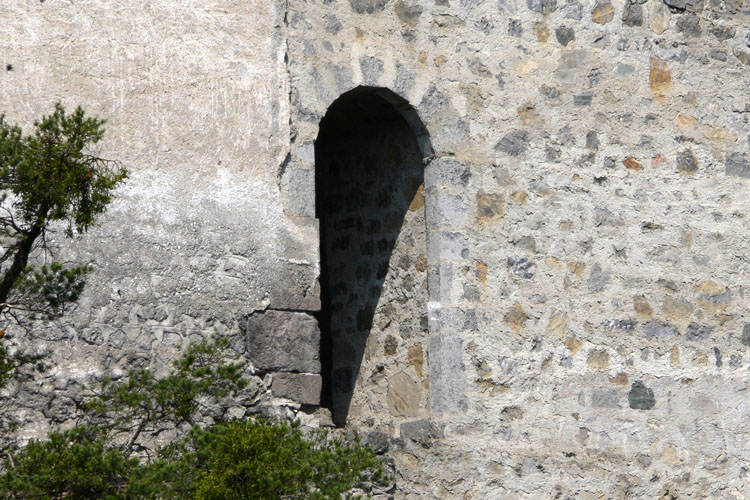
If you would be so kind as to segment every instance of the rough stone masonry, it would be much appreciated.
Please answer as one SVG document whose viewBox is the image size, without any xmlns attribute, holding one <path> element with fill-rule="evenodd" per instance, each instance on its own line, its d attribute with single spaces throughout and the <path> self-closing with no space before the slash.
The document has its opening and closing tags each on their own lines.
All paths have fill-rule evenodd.
<svg viewBox="0 0 750 500">
<path fill-rule="evenodd" d="M 65 325 L 41 325 L 18 344 L 51 355 L 54 369 L 38 380 L 14 384 L 0 396 L 14 402 L 22 439 L 41 435 L 72 417 L 82 386 L 103 375 L 142 365 L 162 370 L 187 343 L 212 335 L 226 335 L 245 360 L 253 389 L 232 416 L 261 412 L 301 418 L 311 426 L 333 422 L 359 432 L 396 461 L 396 499 L 750 498 L 749 314 L 747 308 L 750 188 L 750 4 L 745 0 L 411 0 L 92 1 L 22 0 L 0 4 L 0 101 L 9 121 L 32 121 L 59 100 L 108 119 L 103 155 L 121 159 L 132 175 L 101 225 L 72 246 L 61 241 L 60 255 L 97 266 L 81 304 Z"/>
</svg>

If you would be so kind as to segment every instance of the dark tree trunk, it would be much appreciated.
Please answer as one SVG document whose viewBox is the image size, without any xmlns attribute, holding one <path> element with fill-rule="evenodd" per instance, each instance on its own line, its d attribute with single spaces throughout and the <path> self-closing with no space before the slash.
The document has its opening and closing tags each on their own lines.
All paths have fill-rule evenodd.
<svg viewBox="0 0 750 500">
<path fill-rule="evenodd" d="M 10 294 L 14 287 L 16 281 L 23 272 L 27 265 L 29 256 L 33 248 L 35 241 L 42 233 L 42 227 L 34 225 L 29 231 L 25 233 L 24 239 L 19 242 L 17 248 L 12 265 L 4 275 L 0 284 L 0 305 L 0 312 L 8 309 L 7 302 Z"/>
</svg>

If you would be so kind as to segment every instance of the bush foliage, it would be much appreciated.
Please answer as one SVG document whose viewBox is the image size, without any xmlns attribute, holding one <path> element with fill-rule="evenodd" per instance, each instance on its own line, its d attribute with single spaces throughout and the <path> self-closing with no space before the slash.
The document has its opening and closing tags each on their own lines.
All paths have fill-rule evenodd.
<svg viewBox="0 0 750 500">
<path fill-rule="evenodd" d="M 116 161 L 103 158 L 93 153 L 92 149 L 104 136 L 103 120 L 87 116 L 81 107 L 68 114 L 59 102 L 51 114 L 34 123 L 33 131 L 25 136 L 20 126 L 8 124 L 0 114 L 0 389 L 22 367 L 36 364 L 40 358 L 9 350 L 4 342 L 7 325 L 20 325 L 30 318 L 53 318 L 61 316 L 69 306 L 77 301 L 85 285 L 85 276 L 92 268 L 87 265 L 68 265 L 53 261 L 48 265 L 37 266 L 33 257 L 40 254 L 50 261 L 49 235 L 55 225 L 64 224 L 66 236 L 84 233 L 95 224 L 112 200 L 112 192 L 127 178 L 127 171 Z"/>
<path fill-rule="evenodd" d="M 55 223 L 65 223 L 68 237 L 87 231 L 110 204 L 113 190 L 125 180 L 127 172 L 118 162 L 100 157 L 90 151 L 104 136 L 103 120 L 87 116 L 80 106 L 70 115 L 58 102 L 53 113 L 36 122 L 32 134 L 24 135 L 20 126 L 8 124 L 0 114 L 0 260 L 0 315 L 17 321 L 29 315 L 54 317 L 64 313 L 66 305 L 76 302 L 84 285 L 84 275 L 89 269 L 88 265 L 67 267 L 59 262 L 37 269 L 28 260 L 35 250 L 49 251 L 47 234 Z"/>
<path fill-rule="evenodd" d="M 15 499 L 123 500 L 127 499 L 200 500 L 337 500 L 355 487 L 368 490 L 387 481 L 382 462 L 372 449 L 336 438 L 322 429 L 304 433 L 295 422 L 275 422 L 258 418 L 220 422 L 206 428 L 193 424 L 184 436 L 151 454 L 138 452 L 149 449 L 142 436 L 157 429 L 192 422 L 198 411 L 198 398 L 224 396 L 243 389 L 245 382 L 239 375 L 238 366 L 221 360 L 227 341 L 220 339 L 193 346 L 175 363 L 173 372 L 162 378 L 155 378 L 146 370 L 134 370 L 120 383 L 106 380 L 86 404 L 81 424 L 71 429 L 51 433 L 47 440 L 30 442 L 25 448 L 6 456 L 0 474 L 0 498 Z"/>
<path fill-rule="evenodd" d="M 382 481 L 384 476 L 381 464 L 371 449 L 333 439 L 324 432 L 316 432 L 306 437 L 296 426 L 283 423 L 270 423 L 254 420 L 236 421 L 213 427 L 209 432 L 198 431 L 194 437 L 208 445 L 198 447 L 202 461 L 196 465 L 204 472 L 196 482 L 194 498 L 198 500 L 234 500 L 309 499 L 316 500 L 339 499 L 341 495 L 354 487 Z"/>
</svg>

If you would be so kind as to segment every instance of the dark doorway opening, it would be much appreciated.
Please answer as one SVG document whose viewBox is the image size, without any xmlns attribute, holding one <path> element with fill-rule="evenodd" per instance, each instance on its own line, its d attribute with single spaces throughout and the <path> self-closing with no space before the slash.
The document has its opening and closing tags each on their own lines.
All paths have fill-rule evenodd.
<svg viewBox="0 0 750 500">
<path fill-rule="evenodd" d="M 322 309 L 320 315 L 323 389 L 321 404 L 330 409 L 336 426 L 345 426 L 358 386 L 379 376 L 387 377 L 388 356 L 396 356 L 397 345 L 406 345 L 411 330 L 423 327 L 426 302 L 417 299 L 414 312 L 407 310 L 414 298 L 426 294 L 424 223 L 424 155 L 418 140 L 427 136 L 416 115 L 406 101 L 386 89 L 369 87 L 359 87 L 340 96 L 330 107 L 321 122 L 315 146 L 316 178 L 316 215 L 320 220 L 321 284 Z M 370 335 L 380 335 L 396 326 L 398 330 L 386 339 L 372 339 Z M 379 411 L 379 403 L 370 403 L 368 411 Z M 388 283 L 387 304 L 380 303 Z M 417 326 L 408 326 L 412 315 Z"/>
</svg>

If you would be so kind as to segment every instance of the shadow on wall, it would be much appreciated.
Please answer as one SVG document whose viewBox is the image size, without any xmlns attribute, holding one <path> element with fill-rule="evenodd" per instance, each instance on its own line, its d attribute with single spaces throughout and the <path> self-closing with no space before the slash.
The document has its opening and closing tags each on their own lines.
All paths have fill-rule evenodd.
<svg viewBox="0 0 750 500">
<path fill-rule="evenodd" d="M 321 122 L 315 146 L 316 176 L 316 216 L 320 219 L 321 283 L 322 308 L 319 319 L 321 330 L 321 356 L 323 383 L 321 405 L 330 408 L 337 426 L 345 426 L 368 342 L 389 269 L 397 265 L 394 247 L 413 201 L 424 180 L 424 165 L 416 134 L 404 117 L 416 117 L 414 110 L 402 99 L 385 88 L 359 87 L 340 96 L 330 107 Z M 421 217 L 420 222 L 424 233 L 424 223 Z"/>
</svg>

